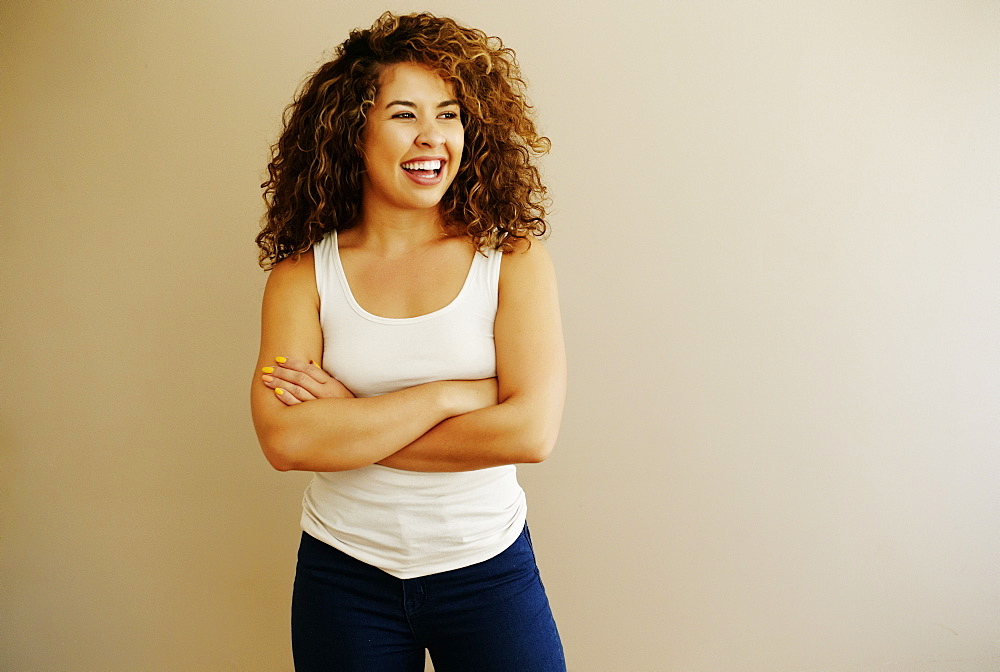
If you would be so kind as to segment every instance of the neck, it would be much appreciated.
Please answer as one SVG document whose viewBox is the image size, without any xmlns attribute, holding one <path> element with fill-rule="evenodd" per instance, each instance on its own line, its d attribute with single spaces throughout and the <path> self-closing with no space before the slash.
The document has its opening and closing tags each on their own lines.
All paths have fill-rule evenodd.
<svg viewBox="0 0 1000 672">
<path fill-rule="evenodd" d="M 386 254 L 401 253 L 448 236 L 446 224 L 438 208 L 422 210 L 370 207 L 366 204 L 359 222 L 352 230 L 357 242 L 363 246 L 377 249 Z"/>
</svg>

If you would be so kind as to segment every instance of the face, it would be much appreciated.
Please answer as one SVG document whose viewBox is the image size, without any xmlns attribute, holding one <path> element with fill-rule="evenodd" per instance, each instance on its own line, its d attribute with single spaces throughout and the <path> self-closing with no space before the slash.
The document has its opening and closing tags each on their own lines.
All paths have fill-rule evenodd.
<svg viewBox="0 0 1000 672">
<path fill-rule="evenodd" d="M 436 209 L 457 174 L 464 146 L 464 130 L 460 108 L 451 86 L 427 68 L 415 64 L 403 63 L 390 66 L 382 74 L 374 105 L 368 112 L 363 137 L 365 172 L 363 176 L 364 202 L 366 207 L 387 207 L 405 209 Z"/>
</svg>

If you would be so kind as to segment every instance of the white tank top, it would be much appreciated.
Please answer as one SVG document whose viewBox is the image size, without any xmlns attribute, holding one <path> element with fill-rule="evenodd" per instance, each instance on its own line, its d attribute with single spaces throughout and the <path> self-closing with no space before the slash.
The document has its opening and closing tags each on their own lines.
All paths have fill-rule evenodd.
<svg viewBox="0 0 1000 672">
<path fill-rule="evenodd" d="M 355 558 L 403 579 L 456 569 L 487 560 L 507 548 L 523 531 L 527 505 L 513 465 L 456 473 L 411 472 L 373 465 L 349 471 L 316 473 L 304 494 L 302 524 L 303 531 Z M 323 367 L 360 397 L 374 396 L 436 380 L 480 379 L 496 375 L 493 329 L 498 300 L 499 272 L 503 254 L 495 251 L 475 255 L 463 287 L 457 297 L 445 307 L 431 313 L 411 318 L 385 318 L 368 313 L 355 301 L 340 261 L 336 231 L 313 247 L 324 347 Z"/>
</svg>

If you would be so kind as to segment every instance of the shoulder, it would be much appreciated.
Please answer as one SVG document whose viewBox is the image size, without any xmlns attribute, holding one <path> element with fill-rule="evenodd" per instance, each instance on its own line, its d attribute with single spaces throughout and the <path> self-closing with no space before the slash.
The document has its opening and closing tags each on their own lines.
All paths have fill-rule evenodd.
<svg viewBox="0 0 1000 672">
<path fill-rule="evenodd" d="M 513 250 L 503 254 L 500 279 L 501 284 L 515 282 L 514 283 L 544 281 L 554 278 L 554 270 L 551 257 L 541 240 L 533 237 L 516 241 Z"/>
<path fill-rule="evenodd" d="M 556 282 L 555 269 L 552 264 L 552 259 L 541 240 L 534 238 L 526 240 L 519 240 L 512 251 L 504 253 L 503 262 L 500 266 L 500 295 L 523 297 L 528 294 L 540 292 L 555 292 Z"/>
<path fill-rule="evenodd" d="M 315 279 L 313 250 L 309 250 L 303 254 L 287 258 L 281 261 L 272 268 L 269 274 L 265 291 L 266 295 L 277 295 L 317 296 Z"/>
</svg>

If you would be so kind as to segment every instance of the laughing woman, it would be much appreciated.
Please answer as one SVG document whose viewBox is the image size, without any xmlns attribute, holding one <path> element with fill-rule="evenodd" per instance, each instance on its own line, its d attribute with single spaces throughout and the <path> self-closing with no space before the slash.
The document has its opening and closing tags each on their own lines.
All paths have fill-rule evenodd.
<svg viewBox="0 0 1000 672">
<path fill-rule="evenodd" d="M 271 270 L 264 295 L 260 356 L 251 394 L 254 423 L 264 454 L 276 469 L 315 472 L 303 499 L 302 535 L 293 594 L 292 635 L 296 670 L 421 671 L 427 649 L 438 672 L 565 670 L 561 642 L 539 577 L 526 523 L 526 503 L 513 465 L 545 460 L 556 441 L 565 395 L 565 360 L 553 268 L 539 237 L 546 233 L 543 187 L 534 160 L 549 147 L 530 117 L 514 55 L 497 38 L 427 14 L 396 16 L 386 13 L 369 29 L 352 32 L 333 58 L 312 75 L 286 113 L 284 130 L 274 149 L 266 186 L 267 216 L 258 240 L 261 265 Z"/>
</svg>

